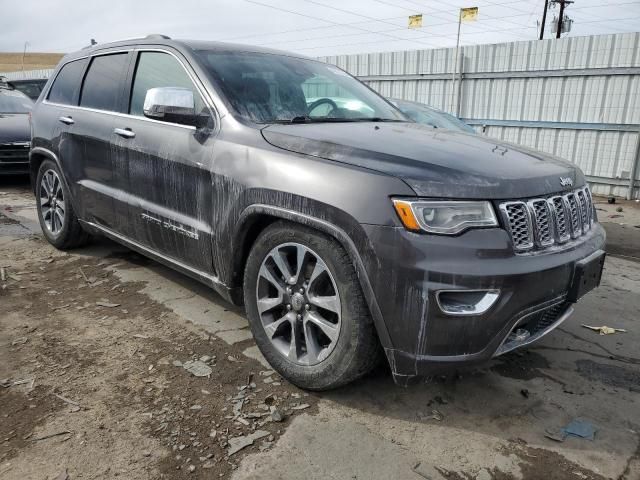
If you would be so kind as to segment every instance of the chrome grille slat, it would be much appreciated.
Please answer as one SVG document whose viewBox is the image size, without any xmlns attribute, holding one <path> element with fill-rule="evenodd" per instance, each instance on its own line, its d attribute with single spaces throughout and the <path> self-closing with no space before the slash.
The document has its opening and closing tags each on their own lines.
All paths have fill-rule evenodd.
<svg viewBox="0 0 640 480">
<path fill-rule="evenodd" d="M 576 193 L 577 200 L 580 208 L 580 214 L 582 230 L 582 233 L 586 233 L 590 227 L 589 216 L 589 212 L 585 194 L 584 190 L 578 190 Z"/>
<path fill-rule="evenodd" d="M 577 201 L 574 193 L 570 193 L 563 196 L 563 198 L 567 207 L 569 216 L 569 222 L 571 234 L 571 238 L 576 238 L 581 235 L 582 232 L 580 207 Z"/>
<path fill-rule="evenodd" d="M 587 187 L 583 190 L 585 190 L 588 202 L 589 212 L 589 220 L 590 226 L 592 226 L 594 222 L 595 212 L 594 210 L 595 208 L 593 204 L 593 199 L 590 191 L 588 187 Z"/>
<path fill-rule="evenodd" d="M 587 186 L 562 195 L 557 195 L 546 198 L 537 198 L 526 201 L 519 200 L 504 202 L 499 205 L 504 220 L 512 239 L 514 249 L 520 253 L 534 249 L 543 249 L 557 243 L 563 243 L 587 233 L 593 224 L 594 219 L 592 195 Z"/>
<path fill-rule="evenodd" d="M 527 250 L 533 247 L 533 230 L 527 204 L 521 201 L 502 203 L 500 206 L 507 220 L 508 227 L 516 250 Z"/>
<path fill-rule="evenodd" d="M 533 219 L 534 233 L 535 240 L 538 246 L 543 247 L 548 246 L 554 243 L 553 223 L 551 217 L 551 212 L 545 199 L 535 199 L 528 202 Z"/>
<path fill-rule="evenodd" d="M 563 243 L 570 239 L 569 226 L 567 220 L 567 213 L 564 201 L 561 196 L 554 196 L 547 201 L 552 208 L 555 223 L 557 240 L 559 243 Z"/>
</svg>

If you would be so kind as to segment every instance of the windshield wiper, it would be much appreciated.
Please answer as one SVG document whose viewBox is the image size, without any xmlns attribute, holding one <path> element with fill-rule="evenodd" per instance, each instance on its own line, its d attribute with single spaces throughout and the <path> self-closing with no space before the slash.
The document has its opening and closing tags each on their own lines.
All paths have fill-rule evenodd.
<svg viewBox="0 0 640 480">
<path fill-rule="evenodd" d="M 402 122 L 405 120 L 395 119 L 390 119 L 378 117 L 345 118 L 333 117 L 311 117 L 304 115 L 306 116 L 297 116 L 290 119 L 278 120 L 274 120 L 264 123 L 292 124 L 305 123 L 344 123 L 367 122 Z"/>
<path fill-rule="evenodd" d="M 359 118 L 354 118 L 350 119 L 350 121 L 357 122 L 406 122 L 405 120 L 376 117 L 363 117 Z"/>
</svg>

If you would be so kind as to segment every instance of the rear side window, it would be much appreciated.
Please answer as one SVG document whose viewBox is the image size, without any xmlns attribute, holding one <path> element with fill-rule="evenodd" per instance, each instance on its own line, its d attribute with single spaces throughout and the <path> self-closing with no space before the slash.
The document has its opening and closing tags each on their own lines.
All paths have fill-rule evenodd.
<svg viewBox="0 0 640 480">
<path fill-rule="evenodd" d="M 90 65 L 84 80 L 80 100 L 80 106 L 103 110 L 114 111 L 118 111 L 118 103 L 120 96 L 122 83 L 125 73 L 125 68 L 127 64 L 128 53 L 120 53 L 98 56 L 93 58 Z"/>
<path fill-rule="evenodd" d="M 152 88 L 163 87 L 176 87 L 188 89 L 193 92 L 195 104 L 195 109 L 196 113 L 201 113 L 206 112 L 206 108 L 205 104 L 190 78 L 180 63 L 172 56 L 166 53 L 158 52 L 140 52 L 132 89 L 129 112 L 131 115 L 143 116 L 143 109 L 145 97 L 148 90 Z"/>
<path fill-rule="evenodd" d="M 64 65 L 56 77 L 48 95 L 48 101 L 61 104 L 73 104 L 80 86 L 82 73 L 84 69 L 85 63 L 84 59 L 70 62 Z"/>
</svg>

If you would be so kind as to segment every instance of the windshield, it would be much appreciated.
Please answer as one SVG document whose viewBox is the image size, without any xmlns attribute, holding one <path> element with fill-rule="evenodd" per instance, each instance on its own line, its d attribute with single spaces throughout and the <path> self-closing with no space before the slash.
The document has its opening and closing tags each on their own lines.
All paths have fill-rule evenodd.
<svg viewBox="0 0 640 480">
<path fill-rule="evenodd" d="M 402 113 L 348 74 L 333 66 L 316 61 L 290 57 L 281 55 L 247 52 L 222 52 L 201 50 L 196 53 L 203 61 L 205 67 L 221 87 L 225 96 L 238 114 L 257 123 L 293 123 L 341 121 L 409 121 Z"/>
<path fill-rule="evenodd" d="M 433 109 L 425 105 L 413 102 L 407 102 L 392 100 L 403 113 L 418 123 L 430 125 L 436 128 L 440 128 L 463 131 L 470 133 L 476 133 L 474 129 L 456 117 L 448 113 Z"/>
<path fill-rule="evenodd" d="M 17 113 L 22 114 L 26 114 L 30 112 L 33 106 L 33 102 L 25 95 L 16 91 L 6 90 L 1 92 L 0 93 L 0 113 L 7 114 L 13 114 Z"/>
</svg>

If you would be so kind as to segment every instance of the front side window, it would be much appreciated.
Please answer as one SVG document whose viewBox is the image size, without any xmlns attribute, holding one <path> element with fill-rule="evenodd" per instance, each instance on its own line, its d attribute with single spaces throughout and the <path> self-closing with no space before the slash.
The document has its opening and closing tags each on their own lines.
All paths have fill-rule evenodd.
<svg viewBox="0 0 640 480">
<path fill-rule="evenodd" d="M 0 92 L 0 114 L 26 114 L 30 112 L 33 106 L 33 101 L 19 91 L 9 91 Z"/>
<path fill-rule="evenodd" d="M 82 74 L 84 70 L 85 59 L 69 62 L 63 66 L 56 77 L 48 95 L 48 101 L 59 104 L 70 105 L 75 103 L 76 99 L 76 95 L 80 87 Z"/>
<path fill-rule="evenodd" d="M 131 115 L 144 116 L 143 109 L 145 97 L 148 90 L 152 88 L 169 87 L 174 87 L 188 89 L 193 92 L 196 113 L 207 113 L 206 105 L 182 65 L 172 55 L 161 52 L 140 52 L 138 60 L 130 100 L 129 112 Z"/>
<path fill-rule="evenodd" d="M 343 121 L 408 121 L 402 113 L 350 75 L 333 66 L 317 61 L 272 54 L 248 52 L 232 52 L 201 50 L 196 53 L 215 82 L 219 84 L 225 96 L 233 108 L 239 115 L 257 123 L 318 122 Z"/>
<path fill-rule="evenodd" d="M 128 55 L 127 53 L 118 53 L 98 56 L 94 57 L 91 62 L 84 80 L 80 100 L 80 106 L 102 110 L 117 111 L 123 78 L 124 78 Z"/>
</svg>

